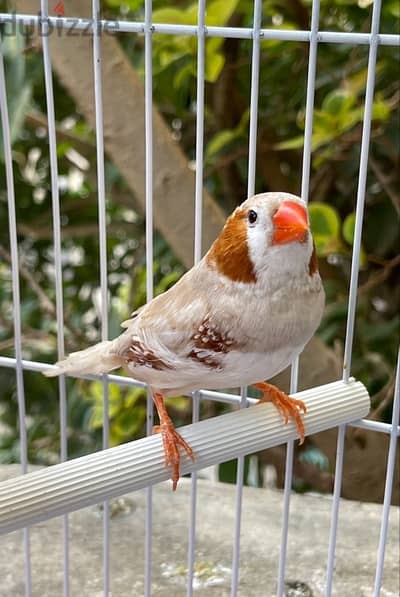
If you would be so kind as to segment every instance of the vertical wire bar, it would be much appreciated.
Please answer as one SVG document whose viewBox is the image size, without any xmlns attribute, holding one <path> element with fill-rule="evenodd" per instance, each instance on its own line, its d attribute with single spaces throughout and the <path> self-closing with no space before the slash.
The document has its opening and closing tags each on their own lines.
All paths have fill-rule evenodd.
<svg viewBox="0 0 400 597">
<path fill-rule="evenodd" d="M 305 126 L 303 156 L 301 190 L 301 196 L 304 201 L 308 203 L 312 147 L 313 113 L 314 109 L 315 87 L 317 60 L 318 39 L 320 0 L 314 0 L 312 5 L 310 42 L 307 81 Z M 282 597 L 284 593 L 287 549 L 289 522 L 290 501 L 293 473 L 294 442 L 290 441 L 287 445 L 286 452 L 284 491 L 283 516 L 280 554 L 278 572 L 277 596 Z M 292 363 L 291 371 L 290 392 L 293 393 L 297 392 L 298 386 L 299 356 Z"/>
<path fill-rule="evenodd" d="M 255 191 L 256 160 L 257 142 L 258 106 L 259 84 L 260 56 L 260 33 L 262 14 L 262 0 L 254 0 L 254 6 L 252 40 L 252 57 L 251 80 L 250 109 L 249 137 L 248 179 L 247 192 L 247 196 L 251 197 Z M 242 507 L 244 472 L 244 467 L 245 461 L 242 455 L 237 460 L 236 493 L 235 518 L 234 541 L 232 563 L 232 572 L 231 597 L 236 597 L 238 591 L 239 581 L 240 551 L 240 540 L 242 516 Z M 240 408 L 245 408 L 247 405 L 247 387 L 243 386 L 241 389 L 241 397 Z"/>
<path fill-rule="evenodd" d="M 283 508 L 282 519 L 281 543 L 278 569 L 277 592 L 277 597 L 282 597 L 284 594 L 287 547 L 289 523 L 290 502 L 293 474 L 294 441 L 288 441 L 286 448 L 285 471 Z M 293 363 L 291 369 L 290 392 L 294 394 L 297 390 L 298 378 L 299 358 L 297 357 Z"/>
<path fill-rule="evenodd" d="M 361 240 L 363 220 L 367 175 L 372 113 L 374 93 L 379 27 L 381 7 L 381 0 L 374 0 L 373 5 L 370 46 L 369 51 L 366 90 L 360 157 L 360 163 L 357 196 L 355 229 L 354 234 L 349 300 L 344 356 L 343 375 L 344 382 L 348 382 L 350 375 L 356 308 Z"/>
<path fill-rule="evenodd" d="M 152 35 L 153 31 L 152 20 L 152 0 L 145 0 L 145 24 L 144 28 L 145 38 L 145 166 L 145 188 L 146 234 L 146 297 L 149 302 L 153 297 L 153 128 L 152 107 L 153 97 L 152 82 Z M 153 516 L 152 497 L 152 487 L 147 487 L 146 492 L 145 544 L 145 574 L 144 597 L 150 597 L 151 593 L 152 542 L 152 520 Z M 147 436 L 152 433 L 154 411 L 152 398 L 149 389 L 147 395 Z"/>
<path fill-rule="evenodd" d="M 190 512 L 189 525 L 188 548 L 188 563 L 187 586 L 187 597 L 193 597 L 193 583 L 195 563 L 196 535 L 196 521 L 197 499 L 197 473 L 193 472 L 191 476 L 191 491 Z M 199 421 L 199 396 L 198 392 L 194 392 L 192 399 L 193 401 L 192 407 L 193 411 L 192 418 L 192 422 L 195 423 Z"/>
<path fill-rule="evenodd" d="M 93 54 L 94 76 L 95 104 L 96 130 L 97 170 L 98 201 L 99 238 L 100 278 L 101 308 L 101 341 L 108 340 L 108 292 L 107 269 L 107 243 L 106 220 L 105 180 L 104 163 L 103 105 L 102 96 L 101 51 L 101 27 L 99 22 L 100 12 L 100 0 L 92 0 L 93 38 Z M 103 506 L 103 590 L 105 597 L 109 596 L 110 580 L 110 535 L 109 512 L 109 501 L 104 501 Z M 104 374 L 103 381 L 103 450 L 109 447 L 109 396 L 107 379 Z"/>
<path fill-rule="evenodd" d="M 202 256 L 202 227 L 203 205 L 203 158 L 204 136 L 204 107 L 205 99 L 204 95 L 205 85 L 205 0 L 199 0 L 198 7 L 198 19 L 197 74 L 196 121 L 196 165 L 195 188 L 195 231 L 194 254 L 194 260 L 195 264 L 199 262 Z"/>
<path fill-rule="evenodd" d="M 232 565 L 232 574 L 231 597 L 236 597 L 237 595 L 239 584 L 240 549 L 241 524 L 242 520 L 243 485 L 244 479 L 244 468 L 245 460 L 243 456 L 240 456 L 237 460 L 236 489 L 235 518 L 234 539 Z M 241 394 L 240 409 L 247 407 L 247 387 L 243 386 L 241 389 Z"/>
<path fill-rule="evenodd" d="M 251 84 L 250 111 L 249 138 L 249 154 L 248 177 L 247 196 L 250 197 L 254 194 L 255 190 L 256 157 L 257 141 L 258 100 L 259 90 L 260 45 L 260 34 L 262 11 L 262 0 L 255 0 L 254 5 L 253 30 L 252 59 Z"/>
<path fill-rule="evenodd" d="M 392 428 L 390 434 L 390 439 L 387 465 L 384 497 L 382 518 L 377 558 L 377 563 L 374 587 L 374 597 L 379 597 L 380 595 L 384 564 L 385 552 L 389 520 L 389 516 L 391 501 L 396 453 L 398 429 L 400 412 L 400 348 L 398 354 L 396 377 L 392 417 Z"/>
<path fill-rule="evenodd" d="M 311 162 L 312 146 L 312 136 L 313 122 L 315 87 L 317 61 L 318 39 L 320 4 L 320 0 L 314 0 L 312 6 L 310 42 L 307 84 L 306 103 L 305 126 L 303 156 L 302 173 L 301 196 L 304 201 L 308 203 Z"/>
<path fill-rule="evenodd" d="M 204 107 L 205 99 L 204 95 L 205 83 L 205 12 L 206 4 L 205 0 L 199 0 L 198 5 L 197 57 L 197 81 L 196 104 L 196 162 L 195 185 L 195 225 L 194 248 L 194 263 L 196 264 L 202 259 L 202 228 L 203 206 L 203 163 L 204 141 Z M 189 526 L 188 553 L 187 597 L 193 597 L 193 582 L 195 561 L 196 537 L 197 482 L 197 472 L 191 474 L 191 496 Z M 200 405 L 199 394 L 195 392 L 192 399 L 192 423 L 198 422 Z"/>
<path fill-rule="evenodd" d="M 330 597 L 332 590 L 336 543 L 338 520 L 340 498 L 342 478 L 345 435 L 346 427 L 345 425 L 341 425 L 338 429 L 337 449 L 336 456 L 335 474 L 331 520 L 331 527 L 330 532 L 328 553 L 327 574 L 325 593 L 325 597 Z"/>
<path fill-rule="evenodd" d="M 42 30 L 42 41 L 47 109 L 49 153 L 50 157 L 51 187 L 53 224 L 53 236 L 55 279 L 56 305 L 57 337 L 58 360 L 63 359 L 65 350 L 64 345 L 63 289 L 62 280 L 61 247 L 60 209 L 58 177 L 57 148 L 55 122 L 55 114 L 52 71 L 48 37 L 49 33 L 47 20 L 48 14 L 48 0 L 41 0 Z M 66 390 L 65 375 L 60 375 L 59 380 L 60 443 L 60 459 L 62 463 L 67 460 L 67 423 Z M 63 581 L 63 597 L 68 597 L 70 591 L 69 578 L 69 530 L 68 515 L 64 515 L 62 520 L 63 530 L 63 564 L 64 568 Z"/>
<path fill-rule="evenodd" d="M 357 196 L 355 230 L 354 235 L 348 310 L 343 369 L 343 379 L 347 384 L 350 374 L 355 322 L 361 241 L 366 185 L 373 102 L 380 16 L 381 8 L 381 0 L 375 0 L 373 4 L 371 28 L 371 35 L 369 52 L 362 137 L 361 141 L 360 162 Z M 337 444 L 337 453 L 335 471 L 335 477 L 327 567 L 327 576 L 325 592 L 325 597 L 330 597 L 332 590 L 337 530 L 340 498 L 343 467 L 343 456 L 346 426 L 342 424 L 339 428 Z"/>
<path fill-rule="evenodd" d="M 21 317 L 20 300 L 19 264 L 14 182 L 11 139 L 6 91 L 3 51 L 0 44 L 0 105 L 6 178 L 8 210 L 12 281 L 13 311 L 14 345 L 16 363 L 16 380 L 19 428 L 21 469 L 23 474 L 27 473 L 27 466 L 28 462 L 27 451 L 26 417 L 24 383 L 22 361 Z M 31 565 L 29 529 L 23 529 L 25 597 L 30 597 L 32 592 L 31 581 Z"/>
</svg>

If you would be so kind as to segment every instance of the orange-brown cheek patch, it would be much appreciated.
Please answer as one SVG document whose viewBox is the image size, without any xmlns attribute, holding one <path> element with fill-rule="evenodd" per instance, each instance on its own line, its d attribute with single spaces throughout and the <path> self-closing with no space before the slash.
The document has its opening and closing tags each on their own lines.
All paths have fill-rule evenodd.
<svg viewBox="0 0 400 597">
<path fill-rule="evenodd" d="M 252 283 L 256 282 L 256 277 L 253 266 L 248 251 L 247 234 L 246 211 L 236 211 L 233 215 L 229 217 L 220 235 L 213 244 L 207 256 L 207 260 L 210 265 L 216 266 L 219 272 L 233 281 L 239 282 Z"/>
</svg>

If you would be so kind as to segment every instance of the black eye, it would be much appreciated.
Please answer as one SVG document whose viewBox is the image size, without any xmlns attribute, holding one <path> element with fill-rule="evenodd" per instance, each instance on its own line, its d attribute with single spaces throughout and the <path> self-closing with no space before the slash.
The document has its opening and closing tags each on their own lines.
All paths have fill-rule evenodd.
<svg viewBox="0 0 400 597">
<path fill-rule="evenodd" d="M 248 220 L 250 224 L 254 224 L 257 220 L 258 215 L 257 214 L 254 210 L 249 210 L 248 215 Z"/>
</svg>

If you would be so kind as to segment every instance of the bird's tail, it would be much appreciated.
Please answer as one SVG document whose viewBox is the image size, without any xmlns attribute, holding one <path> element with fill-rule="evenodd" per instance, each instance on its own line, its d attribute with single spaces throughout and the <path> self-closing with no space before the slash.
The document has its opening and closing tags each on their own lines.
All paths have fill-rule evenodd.
<svg viewBox="0 0 400 597">
<path fill-rule="evenodd" d="M 121 357 L 111 351 L 113 341 L 103 341 L 87 349 L 72 353 L 66 358 L 56 363 L 56 368 L 47 369 L 43 373 L 48 377 L 57 376 L 61 374 L 80 375 L 90 374 L 97 375 L 106 373 L 121 366 L 122 362 Z"/>
</svg>

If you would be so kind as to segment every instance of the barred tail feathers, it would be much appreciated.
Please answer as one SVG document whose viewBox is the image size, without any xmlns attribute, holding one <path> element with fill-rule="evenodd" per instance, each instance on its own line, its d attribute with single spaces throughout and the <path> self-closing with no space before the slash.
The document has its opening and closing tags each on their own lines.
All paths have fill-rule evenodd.
<svg viewBox="0 0 400 597">
<path fill-rule="evenodd" d="M 122 363 L 121 357 L 110 351 L 113 341 L 103 341 L 85 350 L 74 352 L 64 359 L 56 363 L 57 368 L 53 368 L 43 371 L 44 375 L 48 377 L 53 377 L 62 374 L 76 374 L 83 375 L 88 374 L 99 375 L 120 367 Z"/>
</svg>

